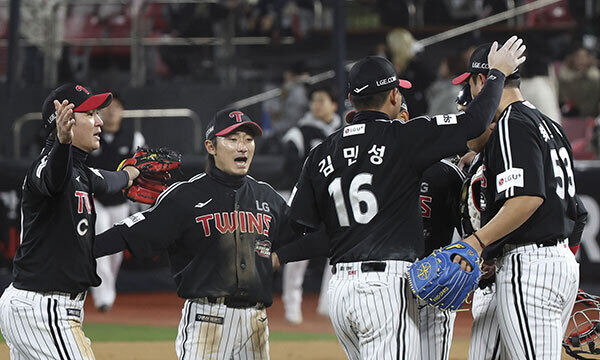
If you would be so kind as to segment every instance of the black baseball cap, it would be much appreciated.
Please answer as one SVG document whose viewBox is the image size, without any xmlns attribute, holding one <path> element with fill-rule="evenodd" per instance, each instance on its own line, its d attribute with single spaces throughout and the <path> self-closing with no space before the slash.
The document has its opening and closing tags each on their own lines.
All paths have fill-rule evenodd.
<svg viewBox="0 0 600 360">
<path fill-rule="evenodd" d="M 460 84 L 468 80 L 471 75 L 480 73 L 487 75 L 489 69 L 488 58 L 489 52 L 493 43 L 487 43 L 478 46 L 474 51 L 469 61 L 468 71 L 454 78 L 451 82 L 455 85 Z M 518 68 L 511 74 L 507 78 L 511 79 L 515 79 L 520 77 Z M 502 44 L 498 44 L 498 48 L 502 47 Z"/>
<path fill-rule="evenodd" d="M 360 60 L 353 65 L 349 73 L 348 80 L 348 92 L 353 96 L 364 96 L 371 95 L 392 89 L 398 87 L 406 89 L 410 89 L 412 85 L 409 81 L 398 78 L 397 74 L 393 65 L 390 61 L 385 58 L 378 56 L 369 56 Z"/>
<path fill-rule="evenodd" d="M 74 105 L 73 112 L 86 112 L 91 110 L 104 108 L 110 104 L 112 100 L 112 95 L 110 92 L 98 94 L 94 94 L 89 90 L 81 85 L 69 83 L 61 86 L 52 91 L 45 100 L 42 107 L 43 127 L 50 131 L 56 127 L 56 110 L 53 101 L 56 100 L 60 102 L 65 100 Z"/>
<path fill-rule="evenodd" d="M 254 136 L 262 136 L 262 129 L 258 124 L 252 121 L 248 115 L 238 110 L 225 109 L 218 112 L 209 124 L 205 135 L 207 140 L 214 138 L 217 136 L 224 136 L 234 131 L 240 127 L 244 126 L 251 131 Z"/>
</svg>

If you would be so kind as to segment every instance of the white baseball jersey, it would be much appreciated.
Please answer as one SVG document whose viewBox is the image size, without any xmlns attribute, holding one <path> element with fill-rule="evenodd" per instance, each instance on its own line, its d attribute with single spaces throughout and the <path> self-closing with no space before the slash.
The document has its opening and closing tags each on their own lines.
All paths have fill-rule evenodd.
<svg viewBox="0 0 600 360">
<path fill-rule="evenodd" d="M 17 289 L 10 284 L 0 299 L 0 328 L 10 350 L 10 359 L 15 360 L 35 359 L 54 360 L 91 360 L 95 359 L 89 340 L 82 331 L 84 312 L 85 293 L 78 294 L 75 299 L 71 299 L 69 294 L 55 292 L 41 293 Z"/>
<path fill-rule="evenodd" d="M 176 352 L 179 360 L 222 359 L 243 359 L 247 360 L 260 359 L 269 359 L 268 322 L 265 308 L 256 307 L 244 309 L 231 308 L 223 305 L 223 298 L 219 298 L 216 303 L 211 303 L 204 299 L 186 300 L 182 312 L 182 317 L 178 329 L 176 341 Z"/>
<path fill-rule="evenodd" d="M 410 289 L 405 275 L 411 263 L 403 261 L 385 260 L 385 270 L 364 272 L 362 265 L 369 262 L 340 263 L 336 265 L 336 272 L 332 277 L 328 288 L 329 306 L 329 314 L 336 334 L 348 358 L 352 360 L 359 359 L 383 360 L 388 359 L 420 359 L 420 347 L 414 345 L 419 343 L 418 314 L 417 303 Z"/>
</svg>

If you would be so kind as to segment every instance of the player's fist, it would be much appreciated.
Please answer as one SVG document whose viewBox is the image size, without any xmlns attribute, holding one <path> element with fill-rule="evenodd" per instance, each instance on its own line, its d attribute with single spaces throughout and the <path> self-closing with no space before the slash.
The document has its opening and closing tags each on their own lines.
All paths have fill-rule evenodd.
<svg viewBox="0 0 600 360">
<path fill-rule="evenodd" d="M 54 104 L 56 111 L 57 117 L 56 121 L 57 131 L 57 137 L 60 143 L 65 144 L 69 144 L 72 142 L 73 134 L 73 127 L 75 123 L 73 112 L 74 105 L 67 102 L 67 100 L 63 100 L 61 104 L 58 100 L 54 100 Z"/>
<path fill-rule="evenodd" d="M 513 73 L 516 68 L 525 61 L 526 57 L 522 56 L 527 47 L 523 44 L 523 40 L 515 36 L 513 36 L 506 41 L 506 43 L 498 50 L 498 43 L 494 42 L 492 45 L 488 55 L 488 63 L 490 69 L 494 68 L 499 70 L 507 76 Z"/>
</svg>

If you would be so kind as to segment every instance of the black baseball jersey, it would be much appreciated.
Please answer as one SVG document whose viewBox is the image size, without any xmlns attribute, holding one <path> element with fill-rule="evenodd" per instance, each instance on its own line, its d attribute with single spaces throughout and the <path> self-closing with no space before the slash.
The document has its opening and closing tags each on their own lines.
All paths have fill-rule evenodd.
<svg viewBox="0 0 600 360">
<path fill-rule="evenodd" d="M 537 196 L 543 198 L 544 202 L 524 224 L 505 237 L 485 248 L 487 254 L 496 253 L 504 244 L 537 243 L 550 243 L 567 238 L 573 231 L 578 212 L 577 207 L 575 181 L 572 168 L 573 160 L 571 146 L 561 126 L 543 114 L 527 101 L 519 101 L 511 104 L 503 112 L 485 148 L 483 170 L 486 185 L 483 189 L 485 207 L 482 214 L 482 226 L 490 221 L 498 212 L 506 200 L 518 196 Z"/>
<path fill-rule="evenodd" d="M 128 177 L 124 171 L 112 172 L 90 168 L 85 165 L 87 153 L 73 146 L 56 143 L 48 143 L 39 157 L 29 169 L 23 184 L 21 245 L 17 250 L 14 260 L 13 274 L 15 278 L 13 284 L 18 289 L 41 292 L 58 291 L 71 293 L 84 291 L 91 286 L 97 286 L 102 282 L 96 273 L 96 262 L 92 253 L 96 215 L 94 207 L 94 195 L 118 191 L 127 185 Z"/>
<path fill-rule="evenodd" d="M 122 237 L 135 256 L 148 256 L 152 251 L 166 249 L 169 255 L 172 274 L 180 297 L 190 299 L 205 297 L 232 297 L 251 302 L 261 302 L 268 306 L 272 303 L 272 272 L 271 251 L 281 245 L 283 241 L 291 241 L 298 237 L 291 229 L 288 214 L 289 208 L 282 197 L 268 184 L 256 180 L 249 176 L 232 176 L 212 167 L 208 174 L 202 173 L 186 181 L 173 184 L 158 197 L 156 204 L 147 210 L 131 215 L 118 225 L 99 235 L 96 242 L 113 241 L 115 237 Z"/>
<path fill-rule="evenodd" d="M 425 251 L 423 256 L 429 255 L 433 250 L 450 244 L 454 233 L 454 229 L 460 230 L 460 217 L 458 213 L 458 205 L 460 197 L 460 193 L 465 175 L 457 166 L 448 160 L 444 159 L 434 164 L 425 171 L 421 181 L 419 198 L 421 209 L 421 214 L 423 221 L 423 234 L 425 246 Z"/>
<path fill-rule="evenodd" d="M 340 116 L 335 113 L 331 123 L 328 124 L 323 121 L 316 118 L 310 112 L 298 121 L 297 125 L 288 130 L 282 139 L 283 147 L 283 153 L 285 160 L 284 169 L 288 180 L 280 185 L 288 189 L 293 187 L 294 183 L 298 178 L 304 161 L 312 148 L 319 144 L 328 136 L 341 127 L 342 122 Z"/>
<path fill-rule="evenodd" d="M 132 156 L 138 146 L 142 146 L 144 142 L 143 138 L 140 133 L 136 132 L 131 124 L 123 124 L 117 133 L 108 133 L 102 132 L 100 135 L 100 148 L 94 151 L 88 156 L 87 163 L 91 167 L 108 170 L 115 170 L 122 160 Z M 125 203 L 127 200 L 121 192 L 114 194 L 105 194 L 97 197 L 96 200 L 106 206 L 111 206 Z"/>
<path fill-rule="evenodd" d="M 329 236 L 331 263 L 389 259 L 413 261 L 424 253 L 423 232 L 419 199 L 419 188 L 423 171 L 434 163 L 445 157 L 465 151 L 467 139 L 477 137 L 485 124 L 477 124 L 472 114 L 468 113 L 417 118 L 407 122 L 398 119 L 392 120 L 384 113 L 373 111 L 361 111 L 356 114 L 353 123 L 336 132 L 312 150 L 306 161 L 297 185 L 292 192 L 291 203 L 291 216 L 300 231 L 317 229 L 323 221 Z"/>
</svg>

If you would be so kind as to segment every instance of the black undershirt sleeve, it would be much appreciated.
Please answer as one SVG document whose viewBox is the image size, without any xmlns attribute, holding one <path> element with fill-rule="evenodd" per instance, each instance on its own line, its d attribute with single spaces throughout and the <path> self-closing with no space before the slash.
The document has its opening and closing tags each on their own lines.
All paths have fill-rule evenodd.
<svg viewBox="0 0 600 360">
<path fill-rule="evenodd" d="M 100 186 L 95 186 L 95 189 L 100 193 L 102 188 L 102 193 L 111 194 L 117 193 L 117 192 L 126 187 L 129 181 L 129 174 L 122 170 L 118 171 L 109 171 L 101 169 L 97 169 L 102 175 L 101 182 Z M 96 179 L 100 179 L 97 176 Z"/>
<path fill-rule="evenodd" d="M 575 224 L 572 232 L 569 238 L 569 245 L 570 247 L 579 245 L 581 241 L 581 238 L 585 225 L 587 222 L 588 213 L 583 203 L 578 195 L 576 195 L 577 216 Z"/>
<path fill-rule="evenodd" d="M 469 118 L 471 126 L 465 127 L 467 139 L 472 139 L 477 137 L 483 133 L 491 123 L 498 108 L 504 86 L 505 76 L 502 72 L 496 69 L 490 69 L 484 86 L 481 91 L 469 105 L 465 111 Z"/>
<path fill-rule="evenodd" d="M 122 235 L 117 227 L 113 227 L 102 233 L 96 236 L 93 249 L 93 253 L 95 258 L 103 257 L 104 256 L 114 254 L 122 251 L 128 249 L 125 239 Z"/>
<path fill-rule="evenodd" d="M 46 173 L 45 179 L 47 188 L 51 195 L 58 194 L 63 190 L 66 183 L 71 178 L 72 170 L 72 155 L 71 144 L 62 144 L 57 140 L 54 144 L 48 155 L 47 161 L 47 165 L 45 169 Z"/>
</svg>

